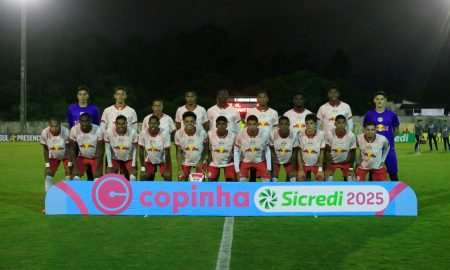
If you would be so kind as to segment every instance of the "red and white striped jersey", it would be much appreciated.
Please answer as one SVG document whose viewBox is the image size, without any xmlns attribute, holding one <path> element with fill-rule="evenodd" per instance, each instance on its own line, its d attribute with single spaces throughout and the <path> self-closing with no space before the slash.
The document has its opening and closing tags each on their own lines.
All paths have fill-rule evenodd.
<svg viewBox="0 0 450 270">
<path fill-rule="evenodd" d="M 183 128 L 176 131 L 174 141 L 175 141 L 175 145 L 180 147 L 182 151 L 181 160 L 182 165 L 189 166 L 194 166 L 200 161 L 202 152 L 204 147 L 208 147 L 208 141 L 207 134 L 203 128 L 196 128 L 196 132 L 192 135 L 187 134 L 184 128 Z"/>
<path fill-rule="evenodd" d="M 217 104 L 208 109 L 207 114 L 208 119 L 210 123 L 210 129 L 212 130 L 216 130 L 216 119 L 220 116 L 224 116 L 227 118 L 228 122 L 228 126 L 227 130 L 232 132 L 237 133 L 240 131 L 240 124 L 241 120 L 239 111 L 235 108 L 234 107 L 227 104 L 227 106 L 223 108 L 219 107 Z"/>
<path fill-rule="evenodd" d="M 297 132 L 298 132 L 305 129 L 305 119 L 306 115 L 311 114 L 312 112 L 306 109 L 304 109 L 300 111 L 294 110 L 296 109 L 292 109 L 284 113 L 284 116 L 288 117 L 290 121 L 290 128 L 293 129 L 297 130 Z"/>
<path fill-rule="evenodd" d="M 274 126 L 278 125 L 278 112 L 271 108 L 265 109 L 267 110 L 262 110 L 258 107 L 255 107 L 250 109 L 247 113 L 246 118 L 246 122 L 249 115 L 255 115 L 258 119 L 259 129 L 264 131 L 268 133 L 269 135 L 270 131 L 274 128 Z"/>
<path fill-rule="evenodd" d="M 139 136 L 139 145 L 145 149 L 145 161 L 154 164 L 160 164 L 165 163 L 165 150 L 170 150 L 171 144 L 170 138 L 170 134 L 166 130 L 160 129 L 158 133 L 154 136 L 149 133 L 148 129 L 143 129 Z"/>
<path fill-rule="evenodd" d="M 159 128 L 163 130 L 170 134 L 171 133 L 176 131 L 176 127 L 174 122 L 171 117 L 165 114 L 163 114 L 163 115 L 159 120 L 160 123 Z M 149 126 L 149 124 L 148 124 L 150 117 L 154 114 L 150 114 L 145 117 L 142 123 L 142 130 L 147 130 Z"/>
<path fill-rule="evenodd" d="M 331 163 L 343 163 L 347 160 L 348 156 L 350 150 L 356 149 L 356 137 L 353 133 L 348 131 L 342 136 L 337 136 L 335 129 L 333 129 L 325 133 L 325 141 L 327 146 L 330 147 L 330 153 Z"/>
<path fill-rule="evenodd" d="M 309 136 L 303 131 L 299 133 L 299 143 L 300 149 L 302 156 L 302 161 L 304 166 L 314 166 L 318 165 L 321 150 L 325 150 L 325 142 L 324 133 L 318 129 L 313 136 Z"/>
<path fill-rule="evenodd" d="M 123 108 L 117 108 L 115 104 L 111 106 L 110 106 L 104 110 L 101 119 L 101 124 L 105 131 L 109 129 L 114 129 L 117 116 L 122 115 L 126 117 L 127 118 L 128 128 L 132 128 L 137 131 L 137 121 L 138 121 L 136 113 L 134 109 L 128 106 L 124 106 Z"/>
<path fill-rule="evenodd" d="M 222 137 L 218 135 L 216 130 L 210 130 L 208 133 L 209 142 L 209 146 L 211 154 L 212 161 L 211 161 L 210 165 L 217 167 L 224 167 L 232 165 L 233 163 L 232 161 L 234 152 L 233 151 L 234 143 L 236 135 L 233 131 L 228 131 L 226 136 Z"/>
<path fill-rule="evenodd" d="M 266 149 L 269 144 L 269 132 L 266 132 L 263 130 L 261 128 L 256 136 L 251 136 L 248 134 L 247 127 L 238 133 L 236 137 L 235 146 L 240 148 L 240 161 L 247 163 L 257 163 L 265 161 L 265 153 Z"/>
<path fill-rule="evenodd" d="M 104 135 L 104 139 L 105 143 L 109 143 L 111 149 L 112 159 L 116 160 L 127 161 L 133 159 L 132 152 L 132 147 L 135 147 L 138 142 L 138 135 L 134 129 L 127 129 L 127 131 L 124 135 L 120 135 L 115 128 L 106 131 Z"/>
<path fill-rule="evenodd" d="M 350 106 L 346 103 L 345 103 L 341 101 L 340 102 L 336 107 L 332 105 L 328 102 L 322 105 L 319 109 L 317 114 L 317 118 L 323 123 L 323 131 L 326 132 L 330 131 L 331 129 L 335 128 L 335 117 L 338 115 L 342 115 L 346 117 L 348 122 L 352 117 L 352 114 Z"/>
<path fill-rule="evenodd" d="M 77 143 L 79 148 L 79 156 L 87 158 L 94 158 L 98 142 L 103 140 L 103 134 L 102 129 L 98 126 L 92 123 L 92 128 L 90 132 L 86 133 L 82 132 L 80 125 L 75 125 L 70 131 L 69 139 Z"/>
<path fill-rule="evenodd" d="M 380 167 L 381 163 L 385 161 L 385 157 L 389 150 L 389 143 L 386 137 L 380 134 L 376 134 L 376 139 L 372 142 L 368 142 L 364 133 L 357 135 L 357 144 L 360 151 L 361 162 L 359 166 L 364 169 L 377 169 Z M 383 158 L 383 153 L 386 153 L 384 157 Z"/>
<path fill-rule="evenodd" d="M 196 126 L 201 129 L 203 129 L 202 125 L 207 122 L 208 122 L 208 119 L 207 114 L 205 108 L 199 105 L 196 105 L 195 109 L 191 111 L 196 114 Z M 182 116 L 185 112 L 190 111 L 186 106 L 186 105 L 179 107 L 176 112 L 175 121 L 176 123 L 180 123 L 181 124 L 181 128 L 179 129 L 184 129 L 184 125 L 183 121 Z"/>
<path fill-rule="evenodd" d="M 279 164 L 284 164 L 288 163 L 291 159 L 292 155 L 294 149 L 299 147 L 298 135 L 296 129 L 290 129 L 290 134 L 286 137 L 282 137 L 279 133 L 279 129 L 277 128 L 272 131 L 270 135 L 270 147 L 273 147 L 277 157 L 278 162 L 274 161 Z"/>
<path fill-rule="evenodd" d="M 61 160 L 69 158 L 69 151 L 68 147 L 66 147 L 69 142 L 69 130 L 65 127 L 61 127 L 60 133 L 57 135 L 53 135 L 50 131 L 50 127 L 45 128 L 41 133 L 40 138 L 40 144 L 47 146 L 49 153 L 49 159 L 56 159 Z"/>
</svg>

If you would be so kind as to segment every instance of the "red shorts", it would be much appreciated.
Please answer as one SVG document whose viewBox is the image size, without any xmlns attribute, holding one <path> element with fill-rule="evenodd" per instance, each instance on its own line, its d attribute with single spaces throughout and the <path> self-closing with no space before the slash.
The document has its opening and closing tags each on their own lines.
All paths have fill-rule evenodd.
<svg viewBox="0 0 450 270">
<path fill-rule="evenodd" d="M 293 167 L 292 163 L 280 164 L 274 163 L 274 166 L 272 174 L 276 177 L 278 177 L 281 166 L 284 166 L 285 171 L 288 176 L 290 172 L 291 172 Z"/>
<path fill-rule="evenodd" d="M 264 160 L 263 162 L 255 163 L 249 163 L 241 162 L 240 165 L 240 171 L 242 174 L 243 175 L 248 178 L 249 176 L 249 170 L 252 169 L 256 169 L 256 177 L 266 178 L 270 178 L 269 174 L 268 176 L 267 173 L 267 168 L 266 163 Z"/>
<path fill-rule="evenodd" d="M 372 172 L 372 179 L 375 181 L 386 181 L 387 179 L 387 171 L 385 167 L 380 168 L 376 169 L 365 169 L 358 167 L 356 172 L 358 181 L 365 181 L 365 180 L 367 173 Z"/>
<path fill-rule="evenodd" d="M 89 165 L 95 173 L 96 170 L 98 165 L 98 158 L 87 158 L 78 156 L 77 159 L 78 173 L 79 171 L 80 176 L 83 176 Z"/>
<path fill-rule="evenodd" d="M 114 159 L 112 160 L 113 166 L 113 170 L 117 173 L 120 169 L 120 174 L 129 175 L 132 169 L 132 160 L 124 161 L 118 160 L 114 160 Z"/>
<path fill-rule="evenodd" d="M 302 179 L 300 180 L 305 180 L 306 178 L 306 176 L 310 171 L 313 172 L 316 180 L 322 181 L 325 179 L 322 176 L 318 175 L 318 172 L 319 166 L 305 166 L 304 165 L 303 170 L 305 174 L 305 177 Z"/>
<path fill-rule="evenodd" d="M 165 163 L 157 164 L 153 164 L 149 162 L 145 162 L 145 168 L 146 172 L 150 175 L 155 175 L 157 170 L 158 165 L 160 169 L 160 175 L 163 176 L 166 172 L 166 165 Z M 170 163 L 169 166 L 169 171 L 172 172 L 172 167 Z"/>
<path fill-rule="evenodd" d="M 49 159 L 50 167 L 51 172 L 54 173 L 56 172 L 62 160 L 63 162 L 63 164 L 66 171 L 68 171 L 69 167 L 68 165 L 69 161 L 69 159 L 65 159 L 61 160 L 57 159 Z"/>
<path fill-rule="evenodd" d="M 347 177 L 349 172 L 350 167 L 350 163 L 334 163 L 330 164 L 330 170 L 332 174 L 334 174 L 336 169 L 341 169 L 343 177 Z"/>
<path fill-rule="evenodd" d="M 211 164 L 208 168 L 208 178 L 211 179 L 216 179 L 219 177 L 220 173 L 220 169 L 224 169 L 225 178 L 228 179 L 235 179 L 236 177 L 234 166 L 232 165 L 225 167 L 219 167 L 211 166 Z"/>
<path fill-rule="evenodd" d="M 193 166 L 181 165 L 182 169 L 182 172 L 178 172 L 178 180 L 182 180 L 187 181 L 189 175 L 191 171 L 191 168 L 195 168 L 195 166 Z M 199 170 L 195 169 L 195 172 L 198 173 L 206 172 L 206 163 L 203 163 L 202 168 L 203 169 Z"/>
</svg>

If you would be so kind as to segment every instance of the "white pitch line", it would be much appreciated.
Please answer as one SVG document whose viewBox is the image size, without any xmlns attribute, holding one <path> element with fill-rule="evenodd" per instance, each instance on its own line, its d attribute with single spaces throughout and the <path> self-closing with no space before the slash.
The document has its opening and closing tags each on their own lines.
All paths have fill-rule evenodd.
<svg viewBox="0 0 450 270">
<path fill-rule="evenodd" d="M 421 155 L 421 152 L 417 152 L 415 153 L 410 155 L 406 155 L 398 156 L 399 157 L 412 157 Z"/>
<path fill-rule="evenodd" d="M 223 230 L 222 238 L 219 252 L 216 265 L 216 270 L 228 270 L 230 267 L 231 252 L 233 236 L 234 218 L 235 217 L 226 217 L 225 220 Z"/>
</svg>

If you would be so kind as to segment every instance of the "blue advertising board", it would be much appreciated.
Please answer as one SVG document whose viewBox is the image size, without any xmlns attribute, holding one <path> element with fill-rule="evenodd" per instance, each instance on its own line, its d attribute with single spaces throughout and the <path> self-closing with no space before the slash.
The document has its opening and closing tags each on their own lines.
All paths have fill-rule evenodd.
<svg viewBox="0 0 450 270">
<path fill-rule="evenodd" d="M 417 198 L 414 191 L 408 186 L 401 182 L 294 182 L 258 183 L 223 182 L 154 182 L 128 181 L 118 174 L 108 174 L 95 181 L 62 181 L 57 183 L 48 191 L 45 202 L 46 214 L 51 215 L 69 214 L 78 215 L 149 215 L 180 216 L 341 216 L 417 216 Z"/>
</svg>

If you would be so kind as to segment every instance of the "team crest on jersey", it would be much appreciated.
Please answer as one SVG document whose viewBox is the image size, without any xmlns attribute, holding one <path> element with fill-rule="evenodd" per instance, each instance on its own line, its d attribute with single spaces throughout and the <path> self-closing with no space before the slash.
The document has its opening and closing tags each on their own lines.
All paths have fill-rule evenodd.
<svg viewBox="0 0 450 270">
<path fill-rule="evenodd" d="M 377 121 L 378 119 L 378 122 L 383 122 L 383 118 L 382 117 L 378 117 Z"/>
<path fill-rule="evenodd" d="M 191 151 L 198 151 L 200 150 L 196 147 L 192 145 L 190 145 L 186 147 L 185 150 L 193 152 Z"/>
</svg>

